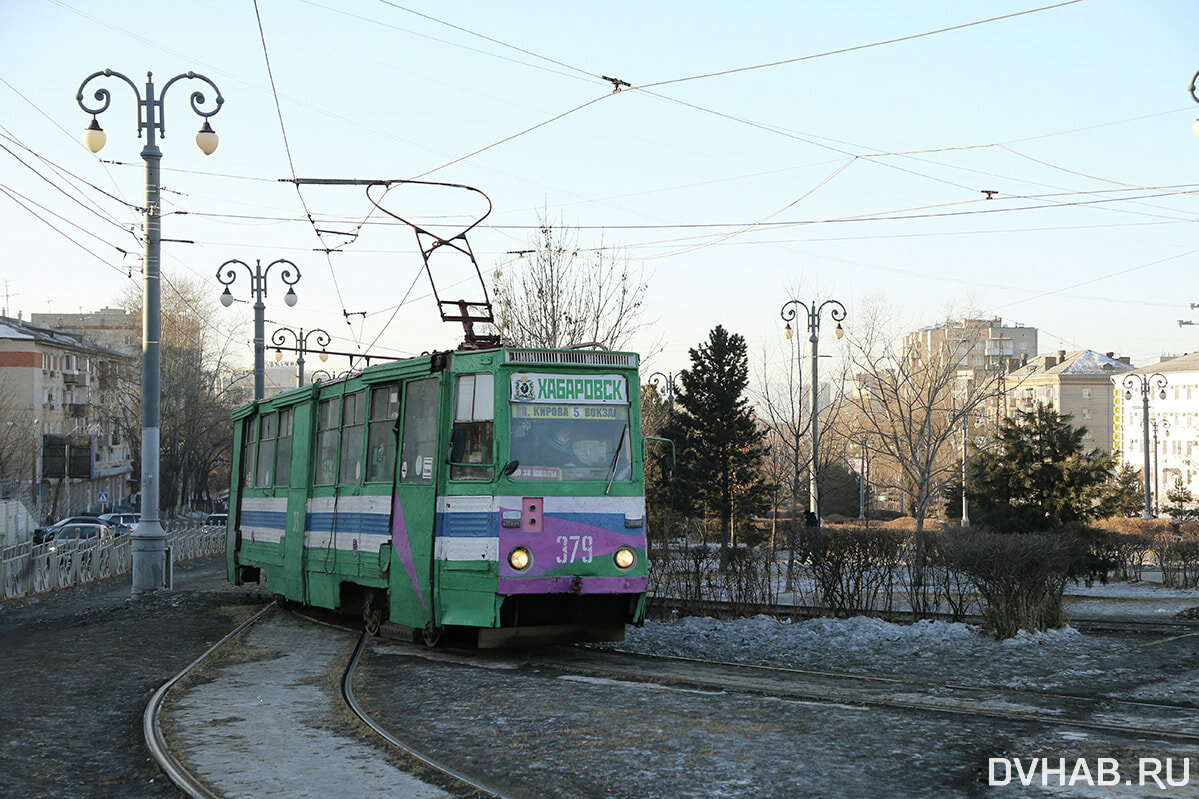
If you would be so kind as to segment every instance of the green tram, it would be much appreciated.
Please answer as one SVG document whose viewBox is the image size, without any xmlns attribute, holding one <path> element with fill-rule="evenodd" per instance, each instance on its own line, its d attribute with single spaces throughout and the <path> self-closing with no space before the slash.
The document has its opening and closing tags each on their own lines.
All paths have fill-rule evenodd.
<svg viewBox="0 0 1199 799">
<path fill-rule="evenodd" d="M 275 595 L 302 604 L 362 615 L 366 629 L 374 634 L 386 620 L 436 643 L 442 632 L 466 633 L 479 647 L 524 640 L 621 640 L 626 625 L 643 623 L 647 580 L 646 533 L 637 354 L 601 351 L 501 348 L 447 352 L 374 366 L 345 379 L 301 387 L 236 409 L 227 550 L 228 578 L 235 584 L 258 581 L 264 576 Z"/>
</svg>

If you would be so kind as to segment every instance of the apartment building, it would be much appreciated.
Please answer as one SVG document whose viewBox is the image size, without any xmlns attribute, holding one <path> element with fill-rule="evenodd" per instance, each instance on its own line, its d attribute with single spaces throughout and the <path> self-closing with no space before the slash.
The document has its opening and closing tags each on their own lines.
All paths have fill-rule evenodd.
<svg viewBox="0 0 1199 799">
<path fill-rule="evenodd" d="M 961 377 L 975 379 L 983 373 L 1004 374 L 1020 368 L 1026 360 L 1037 356 L 1038 328 L 1019 325 L 1004 325 L 1001 318 L 952 320 L 941 325 L 927 327 L 907 335 L 903 343 L 909 356 L 932 362 L 957 361 L 960 372 L 971 372 Z"/>
<path fill-rule="evenodd" d="M 116 351 L 130 357 L 137 357 L 141 351 L 141 315 L 117 308 L 103 308 L 98 311 L 86 313 L 32 313 L 29 318 L 32 324 L 72 333 L 110 350 Z"/>
<path fill-rule="evenodd" d="M 0 401 L 4 406 L 4 423 L 22 428 L 24 435 L 10 438 L 21 451 L 12 454 L 20 465 L 10 477 L 27 488 L 41 514 L 55 518 L 94 504 L 102 491 L 115 503 L 131 494 L 133 467 L 129 443 L 122 438 L 112 410 L 117 398 L 117 377 L 120 370 L 130 368 L 131 358 L 83 337 L 9 317 L 0 317 Z"/>
<path fill-rule="evenodd" d="M 1120 453 L 1121 462 L 1139 468 L 1143 467 L 1145 451 L 1148 447 L 1153 483 L 1158 486 L 1159 506 L 1165 506 L 1165 494 L 1177 481 L 1199 497 L 1199 352 L 1159 362 L 1127 373 L 1136 376 L 1126 387 L 1127 374 L 1112 379 L 1113 417 L 1117 427 L 1113 434 L 1113 448 Z M 1142 377 L 1151 379 L 1148 403 L 1149 436 L 1145 435 L 1144 401 L 1140 386 Z M 1160 392 L 1152 376 L 1159 374 L 1165 379 L 1165 387 Z"/>
<path fill-rule="evenodd" d="M 1115 434 L 1123 427 L 1114 414 L 1116 400 L 1112 391 L 1112 378 L 1134 370 L 1127 357 L 1116 357 L 1112 352 L 1103 354 L 1090 350 L 1060 351 L 1030 358 L 1024 366 L 1009 373 L 1004 382 L 1004 402 L 1007 416 L 1014 416 L 1018 410 L 1030 411 L 1039 402 L 1064 415 L 1069 414 L 1075 427 L 1086 427 L 1083 445 L 1085 450 L 1113 451 Z"/>
</svg>

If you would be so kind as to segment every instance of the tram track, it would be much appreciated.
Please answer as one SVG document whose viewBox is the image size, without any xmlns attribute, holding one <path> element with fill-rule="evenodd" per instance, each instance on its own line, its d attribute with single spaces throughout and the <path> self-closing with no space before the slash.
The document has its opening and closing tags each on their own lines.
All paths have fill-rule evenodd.
<svg viewBox="0 0 1199 799">
<path fill-rule="evenodd" d="M 312 614 L 309 609 L 292 609 L 289 614 L 310 623 L 359 635 L 345 665 L 339 683 L 341 699 L 351 713 L 390 746 L 441 777 L 443 782 L 458 789 L 454 794 L 512 799 L 512 794 L 428 756 L 399 738 L 370 716 L 357 700 L 353 690 L 353 679 L 369 638 L 354 625 L 343 623 L 336 614 Z M 162 713 L 168 696 L 173 688 L 201 666 L 207 663 L 224 648 L 279 605 L 273 602 L 259 610 L 232 630 L 154 692 L 143 713 L 143 735 L 151 755 L 174 785 L 190 799 L 222 799 L 224 794 L 216 790 L 189 769 L 173 750 L 162 729 Z"/>
<path fill-rule="evenodd" d="M 437 759 L 404 742 L 371 716 L 358 702 L 353 691 L 353 678 L 362 653 L 366 647 L 368 636 L 363 632 L 356 644 L 344 670 L 341 682 L 341 695 L 347 706 L 355 716 L 389 744 L 428 768 L 479 794 L 500 799 L 514 799 L 513 795 L 491 784 L 485 780 L 472 776 Z"/>
<path fill-rule="evenodd" d="M 143 713 L 143 737 L 152 756 L 172 782 L 191 799 L 220 799 L 220 794 L 215 792 L 188 769 L 172 751 L 163 733 L 161 723 L 161 712 L 168 691 L 228 643 L 254 624 L 276 605 L 272 602 L 244 621 L 193 661 L 184 669 L 161 686 L 151 697 Z"/>
<path fill-rule="evenodd" d="M 580 647 L 529 660 L 535 666 L 559 669 L 590 677 L 708 691 L 747 694 L 809 702 L 883 708 L 952 715 L 978 716 L 1010 721 L 1152 737 L 1199 744 L 1199 705 L 1089 697 L 1024 689 L 970 685 L 763 666 L 662 655 L 652 655 Z M 1158 723 L 1149 726 L 1142 721 L 1147 714 L 1154 714 Z"/>
</svg>

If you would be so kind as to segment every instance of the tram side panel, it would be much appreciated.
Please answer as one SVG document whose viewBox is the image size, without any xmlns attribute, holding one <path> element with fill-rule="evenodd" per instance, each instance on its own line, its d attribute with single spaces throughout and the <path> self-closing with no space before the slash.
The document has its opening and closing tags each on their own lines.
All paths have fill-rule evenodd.
<svg viewBox="0 0 1199 799">
<path fill-rule="evenodd" d="M 394 623 L 419 629 L 435 622 L 436 605 L 432 568 L 432 548 L 437 486 L 441 470 L 440 439 L 439 433 L 442 380 L 440 375 L 432 375 L 402 382 L 403 402 L 398 425 L 390 516 L 389 540 L 385 550 L 389 589 L 389 619 Z"/>
</svg>

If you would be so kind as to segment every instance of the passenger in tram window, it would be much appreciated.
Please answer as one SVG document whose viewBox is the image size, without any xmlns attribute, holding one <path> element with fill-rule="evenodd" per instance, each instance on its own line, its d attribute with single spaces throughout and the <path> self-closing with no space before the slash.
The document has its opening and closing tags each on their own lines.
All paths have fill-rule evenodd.
<svg viewBox="0 0 1199 799">
<path fill-rule="evenodd" d="M 574 454 L 571 443 L 571 432 L 569 424 L 563 423 L 557 426 L 553 435 L 545 444 L 541 458 L 543 465 L 552 466 L 573 466 Z"/>
</svg>

